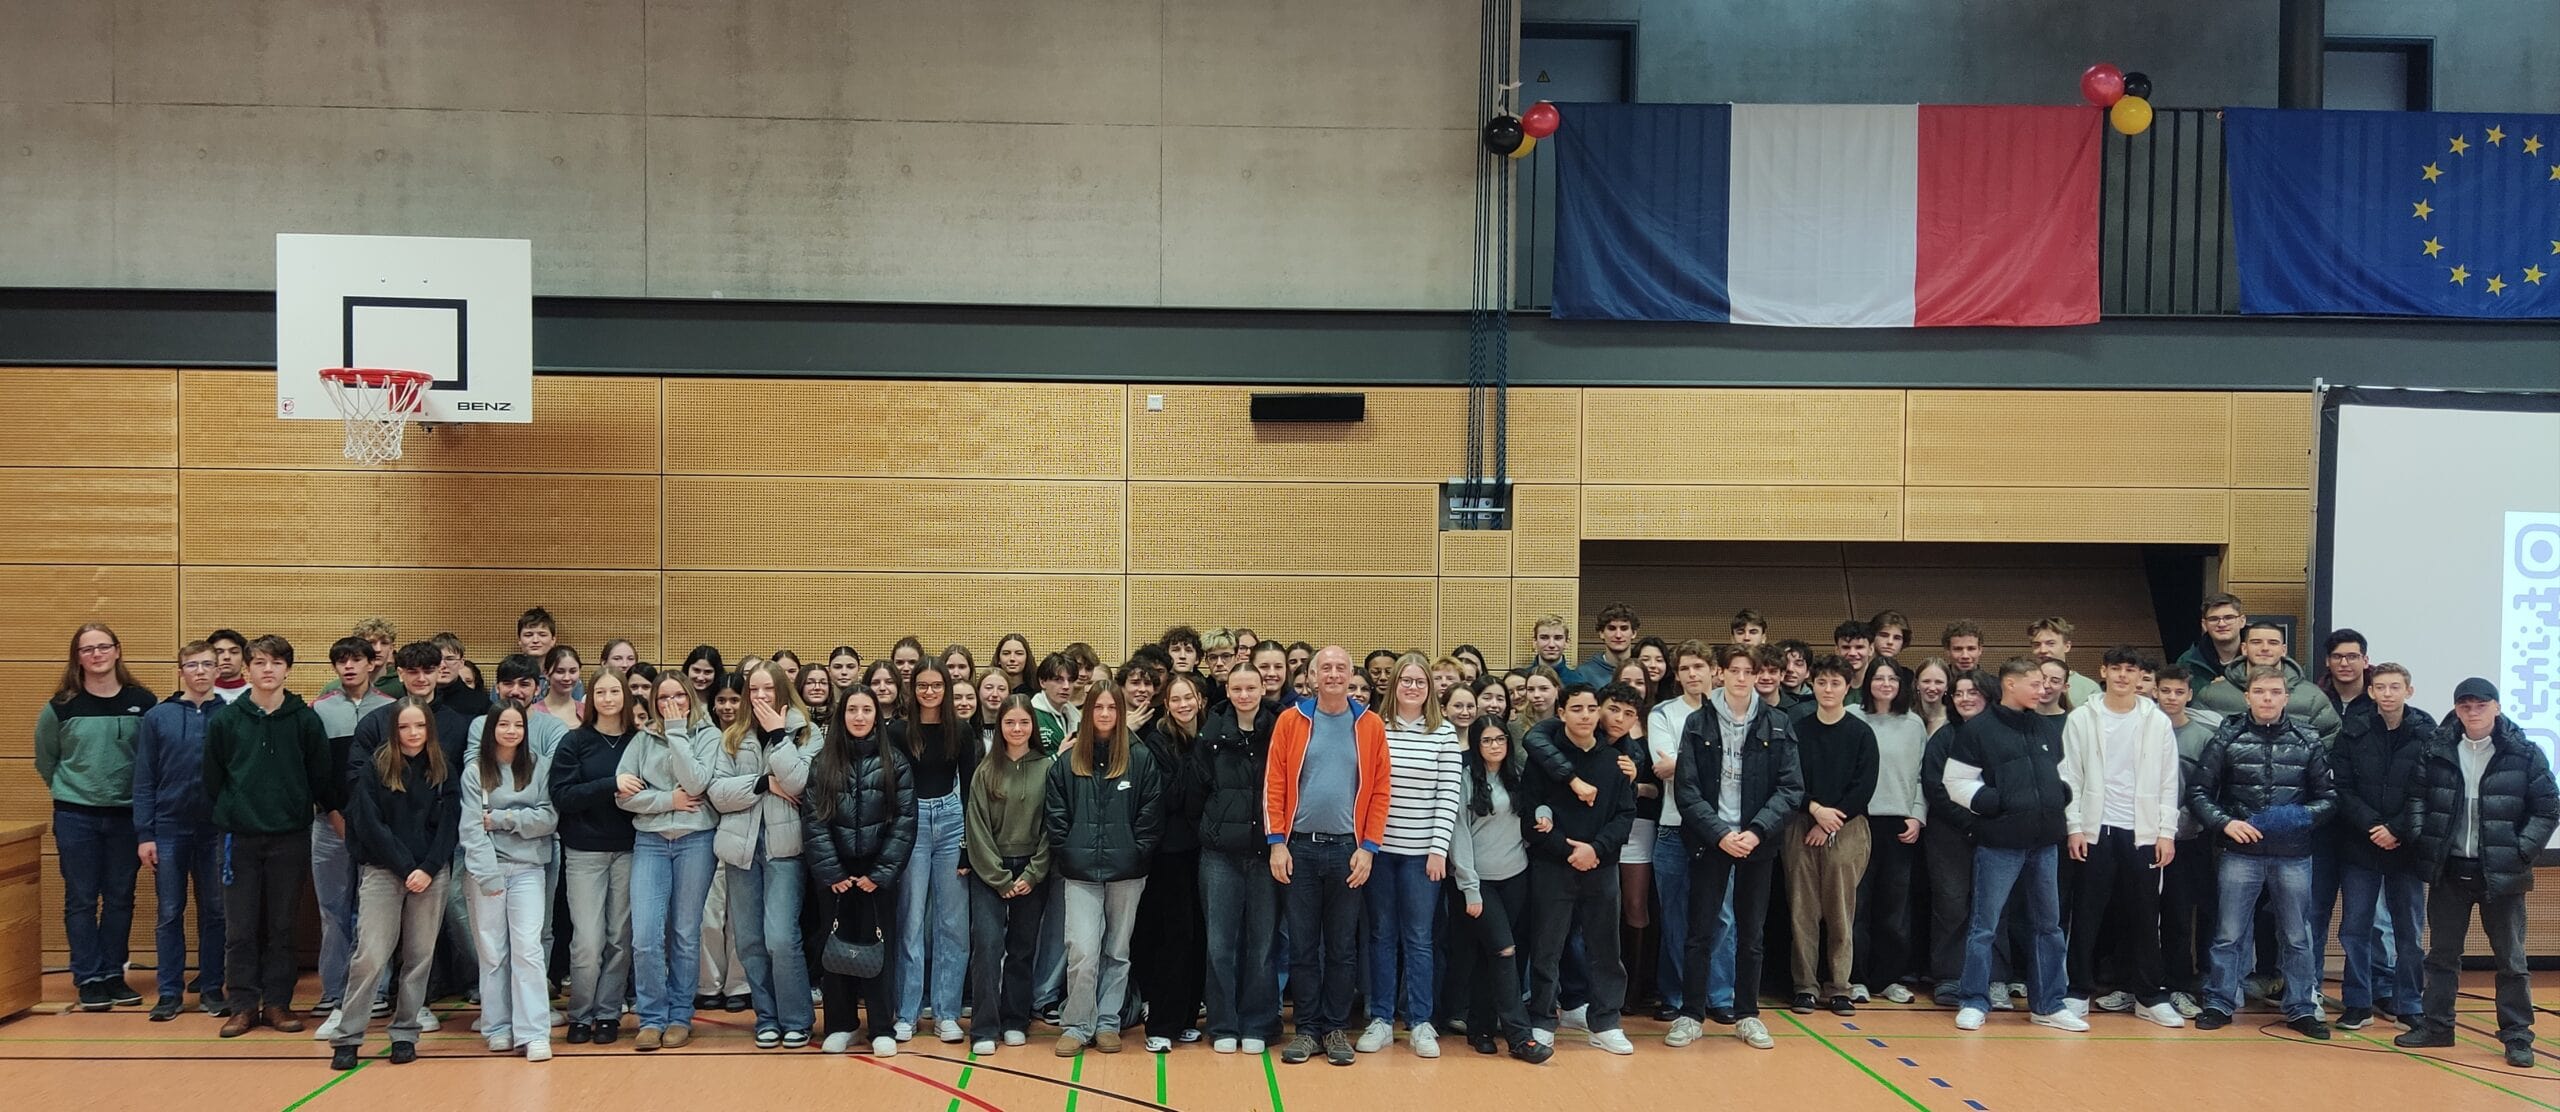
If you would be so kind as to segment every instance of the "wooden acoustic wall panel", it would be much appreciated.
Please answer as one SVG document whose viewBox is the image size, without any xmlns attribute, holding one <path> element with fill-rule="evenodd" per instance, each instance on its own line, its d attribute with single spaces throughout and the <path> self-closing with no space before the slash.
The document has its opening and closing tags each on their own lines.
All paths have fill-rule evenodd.
<svg viewBox="0 0 2560 1112">
<path fill-rule="evenodd" d="M 1117 662 L 1124 652 L 1124 579 L 1118 575 L 759 572 L 669 572 L 665 580 L 665 628 L 672 658 L 698 643 L 718 644 L 728 657 L 789 647 L 812 661 L 836 644 L 852 644 L 870 658 L 887 656 L 896 640 L 912 634 L 936 651 L 953 641 L 970 646 L 982 663 L 989 660 L 997 642 L 1005 633 L 1024 633 L 1037 655 L 1053 651 L 1072 641 L 1088 641 L 1104 658 Z"/>
<path fill-rule="evenodd" d="M 1512 532 L 1484 530 L 1480 531 L 1451 531 L 1438 533 L 1439 571 L 1443 576 L 1474 576 L 1509 577 L 1513 569 L 1512 557 L 1514 536 Z"/>
<path fill-rule="evenodd" d="M 286 573 L 269 567 L 186 567 L 183 572 L 181 627 L 194 636 L 224 625 L 248 634 L 281 633 L 294 643 L 299 663 L 292 687 L 312 691 L 328 683 L 327 649 L 365 616 L 383 616 L 397 625 L 403 642 L 425 639 L 442 630 L 457 633 L 483 668 L 514 650 L 516 617 L 539 604 L 554 614 L 560 639 L 586 653 L 589 666 L 607 639 L 631 639 L 643 660 L 661 661 L 659 574 L 653 571 L 409 569 L 302 567 Z"/>
<path fill-rule="evenodd" d="M 2302 581 L 2306 579 L 2310 528 L 2310 492 L 2303 490 L 2239 490 L 2231 493 L 2230 551 L 2223 570 L 2226 579 L 2242 581 Z"/>
<path fill-rule="evenodd" d="M 176 559 L 176 472 L 166 469 L 127 469 L 99 466 L 81 469 L 15 468 L 0 470 L 0 486 L 9 492 L 0 501 L 0 563 L 122 564 L 173 563 Z"/>
<path fill-rule="evenodd" d="M 1246 575 L 1293 574 L 1434 575 L 1438 564 L 1438 487 L 1422 483 L 1134 482 L 1128 485 L 1128 571 L 1137 572 Z"/>
<path fill-rule="evenodd" d="M 1535 624 L 1542 616 L 1555 615 L 1564 618 L 1577 634 L 1592 624 L 1580 616 L 1579 599 L 1582 581 L 1570 578 L 1520 578 L 1514 580 L 1510 636 L 1504 647 L 1513 667 L 1533 660 L 1533 633 Z M 1478 642 L 1479 646 L 1486 649 L 1490 660 L 1499 660 L 1505 653 L 1495 653 L 1491 646 Z M 1578 663 L 1588 652 L 1572 657 Z"/>
<path fill-rule="evenodd" d="M 665 384 L 665 467 L 670 474 L 831 475 L 880 477 L 1117 479 L 1123 476 L 1124 438 L 1121 386 L 1026 382 L 725 379 L 668 379 Z"/>
<path fill-rule="evenodd" d="M 1143 635 L 1179 623 L 1252 627 L 1265 639 L 1343 645 L 1359 656 L 1374 648 L 1438 647 L 1435 628 L 1437 609 L 1436 579 L 1347 575 L 1319 576 L 1253 576 L 1132 575 L 1129 579 L 1128 628 Z"/>
<path fill-rule="evenodd" d="M 1582 537 L 1594 539 L 1723 540 L 1766 538 L 1842 540 L 1892 540 L 1903 536 L 1902 491 L 1893 487 L 1804 486 L 1590 486 L 1582 488 Z"/>
<path fill-rule="evenodd" d="M 42 901 L 41 862 L 37 853 L 36 828 L 31 824 L 0 824 L 0 1021 L 33 1007 L 40 1001 L 43 961 L 40 926 Z"/>
<path fill-rule="evenodd" d="M 1584 397 L 1590 392 L 1574 388 L 1520 388 L 1507 392 L 1507 475 L 1516 482 L 1578 482 L 1590 479 L 1581 471 Z M 1493 413 L 1487 408 L 1487 451 L 1491 451 Z M 1456 390 L 1461 421 L 1459 431 L 1463 434 L 1464 390 Z M 1463 468 L 1448 477 L 1462 477 Z"/>
<path fill-rule="evenodd" d="M 1516 486 L 1513 493 L 1513 574 L 1536 576 L 1572 576 L 1578 574 L 1583 531 L 1582 514 L 1583 488 L 1573 485 L 1532 485 Z"/>
<path fill-rule="evenodd" d="M 191 565 L 406 567 L 481 567 L 656 568 L 660 560 L 658 514 L 632 511 L 659 502 L 657 476 L 581 475 L 534 479 L 514 475 L 450 472 L 300 471 L 261 472 L 190 469 L 181 475 L 180 536 L 183 559 Z M 562 518 L 528 509 L 548 500 L 529 497 L 521 486 L 562 483 L 575 490 L 570 504 L 616 508 L 591 519 L 584 509 Z"/>
<path fill-rule="evenodd" d="M 2265 393 L 2253 392 L 2233 394 L 2232 449 L 2232 486 L 2243 488 L 2309 488 L 2312 476 L 2313 423 L 2317 412 L 2316 395 L 2297 392 Z"/>
<path fill-rule="evenodd" d="M 669 476 L 665 481 L 666 567 L 694 570 L 973 571 L 1120 572 L 1123 566 L 1124 484 L 1098 481 L 814 478 L 792 481 L 746 476 Z"/>
<path fill-rule="evenodd" d="M 51 814 L 51 802 L 47 787 L 36 775 L 31 754 L 27 757 L 0 759 L 0 827 L 29 822 L 48 822 Z M 23 727 L 12 723 L 12 728 L 23 729 L 33 726 L 31 716 Z"/>
<path fill-rule="evenodd" d="M 1904 493 L 1904 537 L 1913 541 L 2226 544 L 2231 491 L 2219 490 L 2036 487 L 2022 484 L 2002 487 L 1909 487 Z"/>
<path fill-rule="evenodd" d="M 1438 644 L 1430 647 L 1442 654 L 1460 644 L 1472 644 L 1483 652 L 1490 667 L 1507 667 L 1510 653 L 1511 583 L 1507 578 L 1444 578 L 1439 583 Z"/>
<path fill-rule="evenodd" d="M 1585 483 L 1627 485 L 1685 485 L 1760 484 L 1865 486 L 1896 485 L 1903 481 L 1901 452 L 1905 402 L 1903 391 L 1679 388 L 1588 389 L 1583 407 L 1582 474 Z"/>
<path fill-rule="evenodd" d="M 188 371 L 181 374 L 183 457 L 188 467 L 424 472 L 440 471 L 561 474 L 653 474 L 659 470 L 660 389 L 654 378 L 539 375 L 534 377 L 531 424 L 442 424 L 431 432 L 412 425 L 405 435 L 402 458 L 379 469 L 347 459 L 343 453 L 343 424 L 336 420 L 287 420 L 276 417 L 275 379 L 268 373 L 239 371 Z"/>
<path fill-rule="evenodd" d="M 1455 387 L 1386 387 L 1365 389 L 1365 419 L 1355 423 L 1255 423 L 1250 420 L 1250 396 L 1257 392 L 1332 392 L 1328 391 L 1268 391 L 1232 386 L 1133 387 L 1128 400 L 1130 477 L 1149 480 L 1278 479 L 1321 482 L 1440 482 L 1465 475 L 1466 391 Z M 1574 482 L 1574 390 L 1519 391 L 1510 395 L 1510 475 L 1517 481 Z M 1166 404 L 1160 413 L 1144 410 L 1147 394 L 1162 394 Z"/>
<path fill-rule="evenodd" d="M 2307 584 L 2300 580 L 2288 582 L 2229 582 L 2224 589 L 2242 599 L 2249 613 L 2259 615 L 2292 615 L 2304 624 L 2296 628 L 2307 628 L 2309 617 Z M 2390 659 L 2389 646 L 2371 646 L 2377 659 Z M 2300 646 L 2295 646 L 2297 658 L 2308 655 Z"/>
<path fill-rule="evenodd" d="M 178 570 L 168 566 L 118 566 L 0 565 L 0 600 L 7 600 L 5 615 L 0 615 L 0 660 L 63 662 L 76 627 L 91 622 L 105 622 L 115 630 L 129 660 L 168 660 L 176 647 Z"/>
<path fill-rule="evenodd" d="M 32 727 L 44 703 L 52 697 L 63 672 L 63 663 L 58 659 L 50 661 L 0 661 L 0 758 L 32 758 L 34 751 Z M 164 661 L 148 661 L 127 657 L 126 666 L 138 682 L 162 698 L 177 689 L 174 664 Z M 67 630 L 61 647 L 67 647 L 69 640 Z"/>
<path fill-rule="evenodd" d="M 2231 395 L 2209 392 L 1910 390 L 1906 448 L 1908 483 L 1913 486 L 2034 485 L 2049 487 L 2226 487 L 2231 479 Z"/>
<path fill-rule="evenodd" d="M 0 440 L 0 466 L 171 467 L 177 465 L 177 373 L 172 371 L 83 368 L 0 368 L 0 388 L 11 401 L 12 415 L 10 434 Z"/>
<path fill-rule="evenodd" d="M 1827 645 L 1831 631 L 1850 611 L 1847 587 L 1835 555 L 1830 561 L 1790 566 L 1759 566 L 1712 564 L 1607 564 L 1587 560 L 1574 619 L 1580 660 L 1600 647 L 1594 631 L 1600 609 L 1622 601 L 1634 609 L 1641 620 L 1640 635 L 1659 636 L 1672 645 L 1692 637 L 1713 646 L 1731 640 L 1731 619 L 1743 608 L 1758 610 L 1768 621 L 1771 639 L 1799 638 Z"/>
</svg>

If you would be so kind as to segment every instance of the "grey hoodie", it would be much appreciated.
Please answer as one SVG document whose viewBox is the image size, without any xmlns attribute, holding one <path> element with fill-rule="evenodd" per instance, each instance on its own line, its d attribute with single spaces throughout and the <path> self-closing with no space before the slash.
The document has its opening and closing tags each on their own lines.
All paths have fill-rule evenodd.
<svg viewBox="0 0 2560 1112">
<path fill-rule="evenodd" d="M 711 778 L 707 793 L 711 805 L 719 814 L 714 846 L 719 861 L 738 869 L 754 868 L 760 846 L 765 860 L 798 858 L 802 848 L 802 827 L 798 809 L 775 793 L 798 797 L 804 793 L 811 761 L 820 742 L 799 710 L 785 708 L 785 724 L 769 743 L 754 725 L 751 711 L 740 710 L 747 724 L 735 754 L 728 752 L 725 742 L 716 742 L 711 755 Z M 768 778 L 763 792 L 758 790 L 757 780 Z"/>
<path fill-rule="evenodd" d="M 485 789 L 476 761 L 463 766 L 459 841 L 465 871 L 484 893 L 495 894 L 503 890 L 505 876 L 517 870 L 546 868 L 552 861 L 558 817 L 549 795 L 550 757 L 536 757 L 533 775 L 523 784 L 517 783 L 512 769 L 501 765 L 497 789 Z"/>
<path fill-rule="evenodd" d="M 674 810 L 672 795 L 678 788 L 700 800 L 706 795 L 714 758 L 721 748 L 721 733 L 706 721 L 680 721 L 670 724 L 662 719 L 652 719 L 650 726 L 633 737 L 620 758 L 616 774 L 637 775 L 643 782 L 643 790 L 616 802 L 621 809 L 632 814 L 634 832 L 657 834 L 670 840 L 715 827 L 719 816 L 707 799 L 692 811 Z"/>
</svg>

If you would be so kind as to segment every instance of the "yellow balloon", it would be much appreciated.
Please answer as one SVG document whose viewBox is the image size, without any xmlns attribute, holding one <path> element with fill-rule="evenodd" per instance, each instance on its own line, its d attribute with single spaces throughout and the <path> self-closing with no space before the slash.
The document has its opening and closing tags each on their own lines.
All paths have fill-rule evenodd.
<svg viewBox="0 0 2560 1112">
<path fill-rule="evenodd" d="M 2146 98 L 2126 94 L 2109 109 L 2110 124 L 2118 133 L 2128 136 L 2140 134 L 2153 124 L 2154 110 Z"/>
<path fill-rule="evenodd" d="M 1514 159 L 1521 159 L 1526 157 L 1537 147 L 1538 141 L 1537 137 L 1524 135 L 1522 143 L 1510 153 L 1508 157 Z"/>
</svg>

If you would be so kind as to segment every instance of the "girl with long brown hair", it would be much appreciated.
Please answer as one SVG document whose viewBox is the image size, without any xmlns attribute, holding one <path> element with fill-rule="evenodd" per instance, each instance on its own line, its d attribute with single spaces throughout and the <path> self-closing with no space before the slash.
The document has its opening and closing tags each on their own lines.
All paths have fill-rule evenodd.
<svg viewBox="0 0 2560 1112">
<path fill-rule="evenodd" d="M 529 739 L 529 711 L 523 703 L 507 699 L 490 712 L 476 755 L 462 779 L 459 837 L 479 964 L 482 1023 L 480 1029 L 492 1053 L 521 1049 L 530 1062 L 551 1057 L 549 992 L 543 930 L 550 903 L 547 870 L 554 854 L 557 817 L 549 792 L 550 759 L 537 756 Z"/>
<path fill-rule="evenodd" d="M 1035 954 L 1041 922 L 1049 897 L 1050 850 L 1044 825 L 1045 788 L 1053 760 L 1039 750 L 1035 715 L 1028 695 L 1014 694 L 997 703 L 997 737 L 969 779 L 964 816 L 965 844 L 971 869 L 973 1017 L 972 1053 L 982 1056 L 994 1053 L 999 1036 L 1005 1046 L 1023 1046 L 1030 1026 Z M 991 681 L 1003 683 L 1002 673 L 989 672 Z"/>
<path fill-rule="evenodd" d="M 1127 1000 L 1129 947 L 1149 860 L 1162 833 L 1161 786 L 1151 757 L 1134 749 L 1127 725 L 1127 696 L 1116 686 L 1098 679 L 1086 694 L 1078 727 L 1064 759 L 1053 765 L 1046 789 L 1046 825 L 1063 894 L 1067 964 L 1061 1036 L 1055 1048 L 1060 1057 L 1072 1057 L 1090 1044 L 1108 1054 L 1119 1051 L 1123 1007 Z"/>
<path fill-rule="evenodd" d="M 353 777 L 345 812 L 351 849 L 359 867 L 358 938 L 344 1000 L 369 1001 L 397 953 L 399 975 L 390 1026 L 392 1064 L 413 1061 L 457 843 L 461 786 L 447 765 L 429 705 L 405 696 L 391 708 L 392 738 L 377 749 L 364 774 Z M 349 1009 L 333 1042 L 332 1069 L 353 1070 L 368 1022 L 363 1010 Z"/>
</svg>

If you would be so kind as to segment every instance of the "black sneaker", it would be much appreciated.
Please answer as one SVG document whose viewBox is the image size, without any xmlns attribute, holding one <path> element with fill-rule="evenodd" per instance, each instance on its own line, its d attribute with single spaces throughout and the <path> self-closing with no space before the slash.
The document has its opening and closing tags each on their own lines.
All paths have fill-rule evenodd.
<svg viewBox="0 0 2560 1112">
<path fill-rule="evenodd" d="M 150 1022 L 168 1022 L 174 1020 L 184 1009 L 182 997 L 166 996 L 160 998 L 154 1005 L 148 1016 Z"/>
<path fill-rule="evenodd" d="M 199 997 L 199 1008 L 209 1016 L 217 1018 L 227 1018 L 231 1011 L 224 992 L 218 988 L 211 993 Z"/>
<path fill-rule="evenodd" d="M 2330 1040 L 2331 1032 L 2327 1024 L 2323 1022 L 2315 1015 L 2305 1015 L 2287 1021 L 2287 1026 L 2307 1038 L 2322 1041 Z"/>
<path fill-rule="evenodd" d="M 121 978 L 103 983 L 112 1005 L 124 1007 L 140 1007 L 144 1001 L 140 993 L 132 988 Z"/>
<path fill-rule="evenodd" d="M 392 1043 L 388 1060 L 392 1065 L 404 1065 L 415 1061 L 417 1054 L 414 1042 L 402 1041 Z"/>
<path fill-rule="evenodd" d="M 704 1012 L 720 1010 L 723 999 L 717 995 L 711 995 L 697 994 L 694 998 L 694 1008 L 696 1012 Z"/>
<path fill-rule="evenodd" d="M 2402 1048 L 2449 1048 L 2455 1045 L 2455 1040 L 2450 1030 L 2439 1033 L 2431 1032 L 2423 1028 L 2414 1028 L 2393 1038 L 2393 1045 Z"/>
<path fill-rule="evenodd" d="M 2372 1023 L 2375 1017 L 2374 1011 L 2369 1008 L 2356 1007 L 2343 1009 L 2336 1026 L 2345 1030 L 2360 1030 Z"/>
<path fill-rule="evenodd" d="M 1796 1014 L 1813 1014 L 1817 1009 L 1817 1001 L 1813 994 L 1800 992 L 1791 996 L 1790 1011 Z"/>
<path fill-rule="evenodd" d="M 1280 1054 L 1281 1061 L 1287 1064 L 1298 1064 L 1306 1062 L 1319 1050 L 1318 1040 L 1308 1032 L 1301 1031 L 1293 1035 Z"/>
<path fill-rule="evenodd" d="M 593 1024 L 593 1044 L 598 1045 L 608 1045 L 617 1041 L 621 1028 L 620 1018 L 601 1022 Z"/>
<path fill-rule="evenodd" d="M 1354 1064 L 1356 1058 L 1352 1040 L 1346 1031 L 1335 1030 L 1327 1033 L 1324 1037 L 1323 1044 L 1326 1057 L 1329 1064 L 1337 1066 L 1349 1066 Z"/>
<path fill-rule="evenodd" d="M 1849 996 L 1841 995 L 1832 997 L 1827 1004 L 1828 1010 L 1834 1014 L 1844 1016 L 1856 1014 L 1856 1009 Z"/>
<path fill-rule="evenodd" d="M 1534 1038 L 1530 1038 L 1511 1043 L 1508 1051 L 1512 1057 L 1531 1064 L 1540 1064 L 1546 1062 L 1553 1056 L 1554 1048 L 1551 1044 L 1541 1042 Z"/>
<path fill-rule="evenodd" d="M 2216 1030 L 2228 1026 L 2233 1019 L 2229 1014 L 2214 1008 L 2205 1008 L 2195 1019 L 2195 1026 L 2200 1030 Z"/>
<path fill-rule="evenodd" d="M 1728 1007 L 1712 1007 L 1707 1010 L 1707 1018 L 1720 1025 L 1733 1026 L 1738 1022 L 1738 1014 L 1734 1008 Z"/>
<path fill-rule="evenodd" d="M 340 1003 L 338 999 L 325 997 L 314 1003 L 307 1015 L 324 1018 L 332 1011 L 337 1009 Z M 201 988 L 195 991 L 201 992 Z"/>
<path fill-rule="evenodd" d="M 351 1045 L 333 1046 L 330 1067 L 334 1072 L 345 1072 L 355 1069 L 358 1064 L 358 1048 Z"/>
<path fill-rule="evenodd" d="M 1501 1053 L 1502 1049 L 1497 1038 L 1488 1033 L 1469 1034 L 1468 1039 L 1471 1049 L 1482 1055 L 1495 1055 Z"/>
<path fill-rule="evenodd" d="M 731 995 L 722 998 L 722 1010 L 729 1013 L 742 1013 L 748 1010 L 752 1004 L 749 997 L 745 995 Z"/>
<path fill-rule="evenodd" d="M 78 1006 L 84 1011 L 101 1012 L 112 1010 L 113 1000 L 110 986 L 107 982 L 99 981 L 78 986 Z"/>
<path fill-rule="evenodd" d="M 1037 1010 L 1036 1017 L 1043 1024 L 1054 1027 L 1060 1026 L 1060 1008 L 1055 1005 Z"/>
<path fill-rule="evenodd" d="M 1655 1021 L 1667 1023 L 1679 1017 L 1679 1009 L 1666 1004 L 1657 1006 L 1652 1010 L 1651 1015 Z"/>
<path fill-rule="evenodd" d="M 570 1044 L 589 1044 L 592 1040 L 592 1031 L 588 1024 L 581 1022 L 572 1022 L 566 1027 L 565 1041 Z"/>
<path fill-rule="evenodd" d="M 2504 1061 L 2507 1065 L 2520 1069 L 2528 1069 L 2536 1066 L 2536 1056 L 2530 1043 L 2516 1042 L 2505 1045 Z"/>
</svg>

